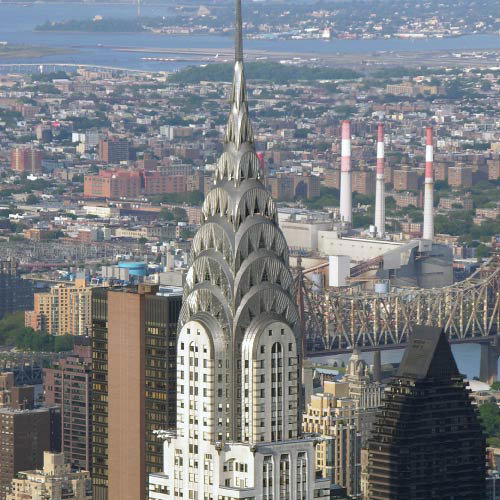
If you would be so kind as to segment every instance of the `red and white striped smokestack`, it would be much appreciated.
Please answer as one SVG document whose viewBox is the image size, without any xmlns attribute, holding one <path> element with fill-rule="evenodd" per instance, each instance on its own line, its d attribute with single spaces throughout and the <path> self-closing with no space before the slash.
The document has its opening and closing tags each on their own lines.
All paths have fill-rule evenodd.
<svg viewBox="0 0 500 500">
<path fill-rule="evenodd" d="M 341 164 L 341 175 L 340 198 L 340 217 L 342 221 L 349 225 L 352 223 L 352 189 L 351 166 L 351 138 L 350 121 L 342 121 Z"/>
<path fill-rule="evenodd" d="M 376 233 L 379 238 L 384 237 L 385 233 L 385 184 L 384 161 L 385 156 L 384 147 L 384 125 L 380 123 L 377 130 L 377 148 L 376 185 L 375 221 Z"/>
<path fill-rule="evenodd" d="M 425 176 L 424 205 L 424 216 L 423 239 L 430 240 L 432 241 L 434 237 L 434 221 L 433 217 L 434 213 L 434 198 L 433 194 L 434 185 L 433 162 L 433 131 L 432 127 L 426 127 L 426 153 Z"/>
</svg>

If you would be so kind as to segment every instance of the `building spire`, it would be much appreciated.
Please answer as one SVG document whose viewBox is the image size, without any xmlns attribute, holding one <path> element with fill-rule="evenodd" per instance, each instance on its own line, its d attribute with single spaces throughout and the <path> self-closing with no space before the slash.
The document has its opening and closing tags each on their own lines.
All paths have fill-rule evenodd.
<svg viewBox="0 0 500 500">
<path fill-rule="evenodd" d="M 242 32 L 243 28 L 242 17 L 242 9 L 241 0 L 235 0 L 236 4 L 235 34 L 235 62 L 243 62 L 243 37 Z"/>
<path fill-rule="evenodd" d="M 253 133 L 248 114 L 248 106 L 246 92 L 246 86 L 243 61 L 242 23 L 241 0 L 236 0 L 235 33 L 235 61 L 234 74 L 231 98 L 231 109 L 226 129 L 226 136 L 225 140 L 226 144 L 233 144 L 236 150 L 239 150 L 242 144 L 246 143 L 253 144 Z"/>
</svg>

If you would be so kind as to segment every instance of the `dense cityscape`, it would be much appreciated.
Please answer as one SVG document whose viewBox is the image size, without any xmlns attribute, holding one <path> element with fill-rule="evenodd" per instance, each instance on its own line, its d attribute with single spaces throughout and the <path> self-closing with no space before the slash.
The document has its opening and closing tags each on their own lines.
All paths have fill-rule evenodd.
<svg viewBox="0 0 500 500">
<path fill-rule="evenodd" d="M 395 53 L 297 54 L 290 51 L 244 50 L 244 39 L 328 39 L 431 38 L 499 33 L 500 13 L 491 1 L 445 3 L 390 0 L 346 3 L 246 3 L 179 4 L 171 18 L 136 16 L 123 21 L 105 17 L 39 22 L 36 31 L 100 31 L 108 33 L 153 31 L 165 35 L 232 35 L 233 48 L 164 49 L 163 63 L 184 63 L 173 71 L 78 63 L 78 46 L 67 46 L 70 62 L 59 62 L 60 48 L 2 43 L 0 54 L 0 500 L 403 500 L 499 500 L 500 386 L 498 375 L 500 320 L 500 129 L 498 114 L 500 75 L 495 49 L 444 51 L 398 57 Z M 112 50 L 143 50 L 131 46 Z"/>
</svg>

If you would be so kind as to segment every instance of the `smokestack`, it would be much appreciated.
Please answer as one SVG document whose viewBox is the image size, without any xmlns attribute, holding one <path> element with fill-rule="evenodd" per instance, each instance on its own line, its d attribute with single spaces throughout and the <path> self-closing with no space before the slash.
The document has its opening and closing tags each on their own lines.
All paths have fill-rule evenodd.
<svg viewBox="0 0 500 500">
<path fill-rule="evenodd" d="M 430 240 L 432 241 L 434 236 L 434 229 L 433 210 L 434 200 L 433 191 L 434 187 L 433 164 L 433 131 L 432 127 L 426 127 L 426 153 L 425 176 L 424 207 L 424 216 L 423 239 Z"/>
<path fill-rule="evenodd" d="M 350 226 L 352 222 L 352 189 L 351 166 L 351 139 L 350 122 L 346 120 L 342 122 L 341 165 L 341 175 L 340 198 L 340 218 L 345 224 Z"/>
<path fill-rule="evenodd" d="M 385 235 L 385 186 L 384 163 L 385 154 L 384 149 L 384 127 L 382 123 L 378 124 L 377 137 L 377 153 L 376 176 L 376 192 L 375 215 L 375 224 L 377 236 L 382 239 Z"/>
</svg>

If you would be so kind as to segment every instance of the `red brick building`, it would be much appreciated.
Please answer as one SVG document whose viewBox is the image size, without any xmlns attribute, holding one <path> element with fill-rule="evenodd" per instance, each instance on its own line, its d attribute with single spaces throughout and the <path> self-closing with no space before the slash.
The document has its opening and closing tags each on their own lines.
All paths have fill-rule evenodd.
<svg viewBox="0 0 500 500">
<path fill-rule="evenodd" d="M 14 148 L 11 152 L 11 169 L 17 172 L 24 172 L 31 173 L 42 172 L 41 163 L 42 155 L 41 151 L 33 148 Z"/>
<path fill-rule="evenodd" d="M 145 172 L 143 176 L 144 180 L 144 186 L 143 193 L 150 195 L 155 194 L 178 193 L 183 193 L 187 192 L 187 188 L 188 180 L 186 175 L 166 175 L 159 172 Z"/>
<path fill-rule="evenodd" d="M 96 175 L 86 175 L 84 181 L 84 197 L 101 198 L 137 198 L 141 193 L 141 172 L 137 170 L 126 170 L 102 170 Z"/>
<path fill-rule="evenodd" d="M 98 148 L 98 157 L 100 162 L 111 164 L 118 164 L 122 161 L 128 161 L 130 158 L 129 144 L 128 141 L 121 139 L 115 139 L 111 140 L 103 140 L 99 141 Z"/>
<path fill-rule="evenodd" d="M 92 358 L 92 349 L 90 343 L 82 339 L 75 342 L 74 354 L 57 362 L 52 368 L 44 369 L 44 387 L 46 402 L 51 405 L 59 405 L 61 409 L 61 417 L 62 451 L 71 465 L 86 470 L 90 470 L 92 442 L 91 433 L 92 429 L 91 414 Z"/>
</svg>

